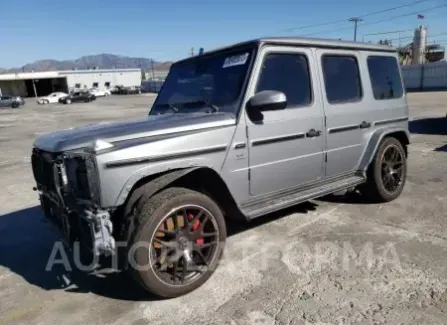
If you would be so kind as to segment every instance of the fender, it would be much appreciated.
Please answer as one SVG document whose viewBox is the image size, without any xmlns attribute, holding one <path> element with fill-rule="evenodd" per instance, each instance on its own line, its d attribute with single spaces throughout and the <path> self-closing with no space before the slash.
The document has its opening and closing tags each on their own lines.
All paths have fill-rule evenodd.
<svg viewBox="0 0 447 325">
<path fill-rule="evenodd" d="M 378 148 L 384 137 L 390 134 L 398 132 L 403 133 L 405 138 L 405 144 L 409 144 L 410 135 L 407 128 L 402 127 L 397 127 L 393 128 L 380 128 L 375 130 L 371 136 L 362 156 L 359 167 L 359 171 L 366 172 L 375 155 Z"/>
<path fill-rule="evenodd" d="M 130 213 L 133 206 L 142 196 L 144 193 L 150 197 L 173 182 L 201 167 L 193 167 L 191 168 L 186 168 L 172 171 L 161 175 L 139 187 L 134 192 L 130 194 L 129 200 L 127 203 L 124 211 L 126 216 Z"/>
</svg>

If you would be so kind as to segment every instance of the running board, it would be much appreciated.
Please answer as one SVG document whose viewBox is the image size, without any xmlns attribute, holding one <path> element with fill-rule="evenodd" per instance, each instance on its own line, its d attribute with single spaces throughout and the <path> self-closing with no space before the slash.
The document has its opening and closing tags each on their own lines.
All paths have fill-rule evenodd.
<svg viewBox="0 0 447 325">
<path fill-rule="evenodd" d="M 322 185 L 306 189 L 297 189 L 294 191 L 286 194 L 282 193 L 271 195 L 253 202 L 248 202 L 240 206 L 241 211 L 249 220 L 257 217 L 263 215 L 298 204 L 303 202 L 323 196 L 364 183 L 367 180 L 362 176 L 350 176 L 345 178 L 336 180 Z"/>
</svg>

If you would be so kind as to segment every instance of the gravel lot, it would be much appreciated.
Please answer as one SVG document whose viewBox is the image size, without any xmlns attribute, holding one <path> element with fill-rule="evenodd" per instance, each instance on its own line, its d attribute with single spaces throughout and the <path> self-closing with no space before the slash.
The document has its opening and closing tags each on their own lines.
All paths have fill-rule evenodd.
<svg viewBox="0 0 447 325">
<path fill-rule="evenodd" d="M 59 267 L 44 271 L 56 237 L 43 222 L 32 178 L 30 155 L 33 140 L 39 133 L 102 121 L 136 117 L 146 114 L 154 96 L 113 96 L 85 104 L 37 106 L 30 98 L 24 108 L 0 111 L 0 233 L 0 324 L 163 324 L 379 324 L 447 324 L 447 118 L 447 93 L 410 94 L 412 143 L 409 149 L 409 174 L 404 192 L 398 200 L 384 205 L 363 204 L 357 197 L 327 198 L 307 203 L 263 218 L 251 224 L 229 223 L 229 236 L 223 262 L 211 279 L 202 287 L 189 295 L 177 299 L 157 300 L 144 292 L 128 278 L 115 275 L 88 275 L 75 271 L 66 271 Z"/>
</svg>

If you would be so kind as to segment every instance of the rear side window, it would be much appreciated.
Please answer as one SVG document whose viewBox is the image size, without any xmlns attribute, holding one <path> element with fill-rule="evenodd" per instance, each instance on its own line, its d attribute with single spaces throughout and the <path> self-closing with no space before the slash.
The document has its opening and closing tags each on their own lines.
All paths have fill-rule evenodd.
<svg viewBox="0 0 447 325">
<path fill-rule="evenodd" d="M 267 90 L 274 90 L 283 92 L 287 98 L 288 109 L 289 108 L 311 104 L 312 99 L 312 94 L 308 61 L 305 55 L 299 54 L 268 54 L 264 60 L 258 83 L 256 88 L 256 92 Z"/>
<path fill-rule="evenodd" d="M 372 86 L 374 97 L 377 100 L 400 98 L 403 94 L 403 89 L 396 58 L 383 56 L 369 56 L 367 60 L 368 68 Z"/>
<path fill-rule="evenodd" d="M 338 55 L 325 55 L 322 59 L 322 63 L 327 99 L 329 103 L 333 104 L 359 101 L 362 97 L 362 90 L 358 63 L 355 57 Z"/>
</svg>

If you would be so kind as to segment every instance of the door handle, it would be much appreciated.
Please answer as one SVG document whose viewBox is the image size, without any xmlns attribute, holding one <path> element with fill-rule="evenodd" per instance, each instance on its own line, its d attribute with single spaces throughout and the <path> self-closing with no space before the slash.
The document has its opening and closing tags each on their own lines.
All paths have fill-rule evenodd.
<svg viewBox="0 0 447 325">
<path fill-rule="evenodd" d="M 318 131 L 314 129 L 310 129 L 306 134 L 306 137 L 310 138 L 317 137 L 321 135 L 321 131 Z"/>
<path fill-rule="evenodd" d="M 363 129 L 371 127 L 371 123 L 366 121 L 364 121 L 360 124 L 360 128 Z"/>
</svg>

